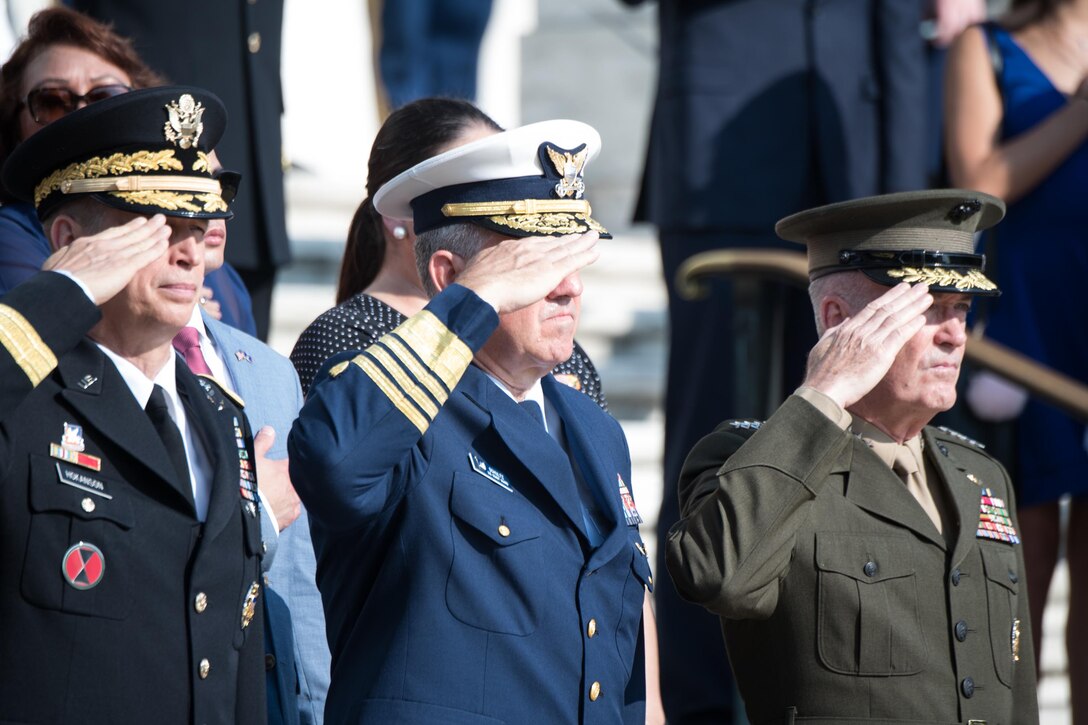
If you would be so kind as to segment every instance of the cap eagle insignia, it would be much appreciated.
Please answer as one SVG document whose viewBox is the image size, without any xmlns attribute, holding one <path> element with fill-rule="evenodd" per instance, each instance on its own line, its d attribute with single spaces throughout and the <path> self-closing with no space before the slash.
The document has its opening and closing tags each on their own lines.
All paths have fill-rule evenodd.
<svg viewBox="0 0 1088 725">
<path fill-rule="evenodd" d="M 164 126 L 164 132 L 166 140 L 183 149 L 188 149 L 196 145 L 203 130 L 202 115 L 205 109 L 201 103 L 196 101 L 192 95 L 185 93 L 177 100 L 165 106 L 168 116 L 168 120 Z"/>
<path fill-rule="evenodd" d="M 548 156 L 560 177 L 560 180 L 555 187 L 555 191 L 560 198 L 572 197 L 576 199 L 581 199 L 585 190 L 585 184 L 581 177 L 588 153 L 588 148 L 585 144 L 578 150 L 574 152 L 558 149 L 548 144 L 546 148 Z"/>
</svg>

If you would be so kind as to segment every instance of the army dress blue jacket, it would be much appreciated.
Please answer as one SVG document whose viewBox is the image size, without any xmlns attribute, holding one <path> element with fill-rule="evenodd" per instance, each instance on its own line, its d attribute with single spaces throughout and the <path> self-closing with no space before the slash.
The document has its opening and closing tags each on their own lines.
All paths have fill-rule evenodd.
<svg viewBox="0 0 1088 725">
<path fill-rule="evenodd" d="M 318 376 L 288 441 L 291 475 L 310 515 L 332 655 L 332 680 L 325 713 L 327 723 L 642 723 L 646 707 L 641 606 L 652 580 L 629 487 L 630 457 L 620 425 L 586 396 L 545 376 L 543 393 L 562 418 L 570 455 L 470 360 L 497 327 L 496 312 L 468 289 L 455 285 L 436 296 L 428 306 L 365 351 L 332 357 Z M 603 540 L 595 548 L 588 542 L 572 460 L 604 512 Z"/>
<path fill-rule="evenodd" d="M 163 725 L 262 725 L 266 722 L 260 531 L 256 496 L 242 489 L 253 457 L 252 439 L 242 410 L 220 390 L 178 364 L 175 380 L 193 435 L 201 437 L 213 472 L 206 521 L 196 518 L 190 481 L 179 477 L 160 438 L 113 363 L 85 334 L 100 320 L 100 312 L 75 282 L 56 272 L 42 272 L 18 286 L 0 300 L 0 723 L 157 723 Z"/>
</svg>

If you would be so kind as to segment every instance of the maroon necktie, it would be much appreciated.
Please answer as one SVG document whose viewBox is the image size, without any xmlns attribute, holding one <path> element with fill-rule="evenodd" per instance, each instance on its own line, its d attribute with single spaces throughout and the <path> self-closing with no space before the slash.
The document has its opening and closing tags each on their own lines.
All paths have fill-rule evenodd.
<svg viewBox="0 0 1088 725">
<path fill-rule="evenodd" d="M 212 376 L 212 372 L 207 364 L 200 348 L 199 333 L 195 327 L 186 326 L 177 333 L 172 343 L 175 350 L 182 354 L 189 368 L 194 373 Z"/>
</svg>

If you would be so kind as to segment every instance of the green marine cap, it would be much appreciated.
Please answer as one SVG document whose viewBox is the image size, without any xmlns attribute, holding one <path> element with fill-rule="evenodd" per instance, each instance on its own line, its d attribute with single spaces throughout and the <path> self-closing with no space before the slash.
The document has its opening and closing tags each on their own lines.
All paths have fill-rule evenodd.
<svg viewBox="0 0 1088 725">
<path fill-rule="evenodd" d="M 1000 199 L 984 193 L 958 189 L 941 189 L 888 194 L 841 202 L 799 212 L 780 220 L 774 229 L 781 238 L 807 245 L 810 280 L 837 272 L 859 270 L 880 284 L 892 286 L 901 282 L 928 284 L 933 292 L 961 293 L 991 296 L 1000 294 L 996 284 L 984 274 L 985 256 L 975 253 L 975 233 L 993 226 L 1003 218 L 1006 206 Z"/>
</svg>

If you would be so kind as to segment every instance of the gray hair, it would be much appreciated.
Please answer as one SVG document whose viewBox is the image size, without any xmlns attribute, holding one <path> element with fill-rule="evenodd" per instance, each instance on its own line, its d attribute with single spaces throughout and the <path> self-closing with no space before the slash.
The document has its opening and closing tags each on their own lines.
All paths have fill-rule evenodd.
<svg viewBox="0 0 1088 725">
<path fill-rule="evenodd" d="M 65 202 L 53 209 L 41 223 L 46 235 L 49 236 L 52 224 L 57 217 L 63 215 L 69 217 L 79 224 L 82 235 L 87 236 L 101 232 L 110 226 L 112 208 L 88 196 L 79 196 Z"/>
<path fill-rule="evenodd" d="M 440 250 L 452 252 L 467 261 L 476 255 L 496 234 L 485 227 L 466 222 L 462 222 L 430 230 L 417 234 L 414 249 L 418 272 L 428 295 L 432 297 L 438 293 L 430 278 L 428 268 L 431 257 Z"/>
<path fill-rule="evenodd" d="M 808 289 L 814 312 L 817 334 L 821 337 L 825 331 L 820 312 L 822 303 L 827 297 L 835 296 L 843 300 L 848 307 L 851 315 L 857 313 L 874 298 L 872 287 L 874 283 L 861 271 L 853 270 L 828 274 L 811 281 Z"/>
</svg>

